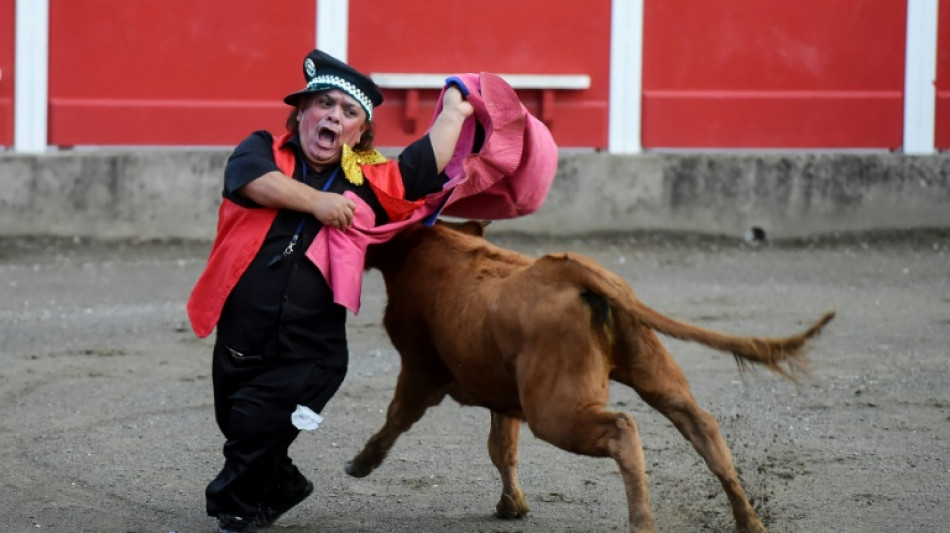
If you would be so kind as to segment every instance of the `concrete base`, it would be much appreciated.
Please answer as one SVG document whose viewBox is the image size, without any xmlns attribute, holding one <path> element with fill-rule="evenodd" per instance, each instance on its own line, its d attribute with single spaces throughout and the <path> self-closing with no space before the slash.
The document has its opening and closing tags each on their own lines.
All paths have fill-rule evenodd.
<svg viewBox="0 0 950 533">
<path fill-rule="evenodd" d="M 887 153 L 800 153 L 770 154 L 748 153 L 652 153 L 621 157 L 602 153 L 564 153 L 546 203 L 535 215 L 495 223 L 492 231 L 544 236 L 563 236 L 653 230 L 743 236 L 754 229 L 769 240 L 843 232 L 950 227 L 950 155 L 912 156 Z M 229 152 L 225 150 L 64 152 L 42 155 L 0 155 L 0 234 L 78 236 L 101 238 L 169 238 L 208 239 L 214 236 L 224 168 Z"/>
</svg>

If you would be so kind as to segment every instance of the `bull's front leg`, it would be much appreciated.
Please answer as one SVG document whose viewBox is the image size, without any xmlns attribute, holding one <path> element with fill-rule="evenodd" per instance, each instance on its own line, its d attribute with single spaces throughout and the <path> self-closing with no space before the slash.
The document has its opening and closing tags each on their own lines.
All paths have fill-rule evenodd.
<svg viewBox="0 0 950 533">
<path fill-rule="evenodd" d="M 400 435 L 410 429 L 412 425 L 420 419 L 428 408 L 439 404 L 446 395 L 448 380 L 444 378 L 435 378 L 432 373 L 425 374 L 407 369 L 404 364 L 397 381 L 395 392 L 387 411 L 386 421 L 381 429 L 367 441 L 362 451 L 344 466 L 346 473 L 355 477 L 365 477 L 381 464 Z"/>
<path fill-rule="evenodd" d="M 518 448 L 518 443 L 521 420 L 492 412 L 491 417 L 491 427 L 488 442 L 489 455 L 494 465 L 498 470 L 501 477 L 503 486 L 500 500 L 496 506 L 496 515 L 501 518 L 519 518 L 525 516 L 530 510 L 526 501 L 517 476 Z"/>
</svg>

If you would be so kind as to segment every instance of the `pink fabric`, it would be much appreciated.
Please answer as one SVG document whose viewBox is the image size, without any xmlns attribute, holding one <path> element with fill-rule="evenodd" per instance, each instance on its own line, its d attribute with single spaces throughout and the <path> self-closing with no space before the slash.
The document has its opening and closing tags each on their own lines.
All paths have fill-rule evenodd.
<svg viewBox="0 0 950 533">
<path fill-rule="evenodd" d="M 320 269 L 333 293 L 335 302 L 358 315 L 361 304 L 361 289 L 366 249 L 369 245 L 387 241 L 405 227 L 419 221 L 438 210 L 447 191 L 430 196 L 423 207 L 413 212 L 408 219 L 375 227 L 375 216 L 372 208 L 352 192 L 348 191 L 343 194 L 354 201 L 357 205 L 354 215 L 354 222 L 350 229 L 344 232 L 334 227 L 326 226 L 322 227 L 306 252 L 306 256 Z"/>
<path fill-rule="evenodd" d="M 405 220 L 376 227 L 372 209 L 352 193 L 344 193 L 357 203 L 353 226 L 345 232 L 324 225 L 305 255 L 321 270 L 334 294 L 334 301 L 358 315 L 360 307 L 361 288 L 366 248 L 371 244 L 386 241 L 408 225 L 443 212 L 452 216 L 481 219 L 501 219 L 518 217 L 536 211 L 545 199 L 557 168 L 557 148 L 548 129 L 525 109 L 510 86 L 494 73 L 458 75 L 469 91 L 467 99 L 475 109 L 474 115 L 465 121 L 456 149 L 445 171 L 449 179 L 442 191 L 426 197 L 425 203 Z M 485 131 L 484 143 L 478 153 L 472 153 L 475 141 L 476 119 Z M 442 108 L 441 99 L 435 113 L 437 117 Z"/>
<path fill-rule="evenodd" d="M 474 117 L 466 120 L 456 149 L 445 173 L 451 178 L 445 188 L 455 190 L 443 212 L 448 215 L 465 218 L 498 219 L 514 218 L 532 213 L 540 207 L 546 197 L 557 170 L 558 149 L 549 130 L 520 103 L 514 90 L 499 76 L 489 73 L 457 75 L 470 91 L 467 99 L 475 109 Z M 472 154 L 476 128 L 475 119 L 485 129 L 485 140 L 479 152 Z M 432 122 L 442 109 L 441 96 Z"/>
</svg>

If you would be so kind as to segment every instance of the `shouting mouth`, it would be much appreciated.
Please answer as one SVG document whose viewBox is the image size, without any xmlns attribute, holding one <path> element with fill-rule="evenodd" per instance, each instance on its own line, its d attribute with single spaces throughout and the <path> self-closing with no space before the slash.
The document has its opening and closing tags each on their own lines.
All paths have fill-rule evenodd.
<svg viewBox="0 0 950 533">
<path fill-rule="evenodd" d="M 320 126 L 316 133 L 317 144 L 322 147 L 327 148 L 331 148 L 335 147 L 339 136 L 338 132 L 326 126 Z"/>
</svg>

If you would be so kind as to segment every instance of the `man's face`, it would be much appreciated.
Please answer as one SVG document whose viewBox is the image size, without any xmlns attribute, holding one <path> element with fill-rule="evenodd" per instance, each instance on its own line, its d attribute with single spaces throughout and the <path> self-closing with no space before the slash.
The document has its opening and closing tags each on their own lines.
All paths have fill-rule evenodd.
<svg viewBox="0 0 950 533">
<path fill-rule="evenodd" d="M 318 94 L 301 102 L 298 114 L 300 140 L 305 156 L 315 167 L 322 168 L 337 163 L 341 158 L 343 144 L 354 146 L 368 126 L 366 113 L 356 100 L 340 90 L 332 89 Z"/>
</svg>

